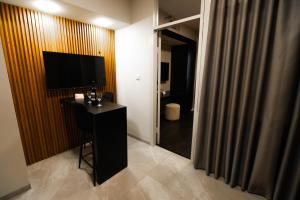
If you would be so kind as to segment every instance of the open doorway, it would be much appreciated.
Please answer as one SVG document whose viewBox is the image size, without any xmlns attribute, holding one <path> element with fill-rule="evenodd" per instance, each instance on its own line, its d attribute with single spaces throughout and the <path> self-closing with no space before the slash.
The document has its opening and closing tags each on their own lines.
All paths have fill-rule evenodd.
<svg viewBox="0 0 300 200">
<path fill-rule="evenodd" d="M 195 20 L 191 22 L 186 22 L 174 28 L 169 28 L 161 30 L 160 31 L 159 67 L 158 80 L 160 80 L 159 89 L 160 92 L 158 100 L 159 126 L 158 145 L 179 155 L 189 158 L 191 157 L 191 151 L 192 141 L 194 110 L 195 79 L 197 50 L 197 45 L 199 26 L 199 20 Z M 191 37 L 191 31 L 195 37 Z"/>
</svg>

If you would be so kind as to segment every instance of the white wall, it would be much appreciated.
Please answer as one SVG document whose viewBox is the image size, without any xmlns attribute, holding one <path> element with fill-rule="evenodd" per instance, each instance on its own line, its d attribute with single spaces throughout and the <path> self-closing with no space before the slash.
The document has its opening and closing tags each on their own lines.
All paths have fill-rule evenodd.
<svg viewBox="0 0 300 200">
<path fill-rule="evenodd" d="M 27 177 L 27 170 L 23 151 L 20 136 L 16 117 L 13 103 L 12 96 L 5 64 L 1 40 L 0 41 L 0 89 L 1 93 L 0 102 L 0 128 L 1 126 L 0 135 L 0 197 L 4 196 L 28 185 L 29 183 Z"/>
<path fill-rule="evenodd" d="M 128 133 L 136 137 L 149 143 L 151 143 L 153 139 L 154 127 L 154 94 L 154 77 L 155 71 L 153 65 L 153 18 L 154 0 L 132 0 L 132 14 L 131 18 L 133 23 L 129 26 L 118 30 L 115 33 L 116 57 L 116 67 L 117 99 L 118 103 L 127 106 Z"/>
<path fill-rule="evenodd" d="M 163 83 L 161 83 L 161 87 L 160 90 L 163 91 L 170 91 L 170 87 L 171 75 L 172 66 L 171 65 L 171 51 L 169 50 L 161 50 L 161 62 L 165 62 L 169 63 L 169 80 Z"/>
</svg>

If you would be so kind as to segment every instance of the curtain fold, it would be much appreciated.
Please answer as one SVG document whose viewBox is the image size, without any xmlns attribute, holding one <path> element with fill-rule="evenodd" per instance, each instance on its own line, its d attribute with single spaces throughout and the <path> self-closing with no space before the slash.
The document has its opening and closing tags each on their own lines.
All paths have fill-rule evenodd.
<svg viewBox="0 0 300 200">
<path fill-rule="evenodd" d="M 287 1 L 279 0 L 262 1 L 258 0 L 212 0 L 211 7 L 207 52 L 205 63 L 203 85 L 201 93 L 199 121 L 199 131 L 196 144 L 195 168 L 205 169 L 208 174 L 214 174 L 215 178 L 224 177 L 226 183 L 233 187 L 239 185 L 243 190 L 262 195 L 269 199 L 299 199 L 300 177 L 300 140 L 299 119 L 300 113 L 299 109 L 300 59 L 300 22 L 299 17 L 300 1 L 294 0 Z"/>
</svg>

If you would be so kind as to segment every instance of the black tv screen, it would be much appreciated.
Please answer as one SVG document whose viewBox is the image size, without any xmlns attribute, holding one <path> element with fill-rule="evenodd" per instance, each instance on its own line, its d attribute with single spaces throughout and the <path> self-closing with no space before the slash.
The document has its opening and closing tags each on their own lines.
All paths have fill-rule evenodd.
<svg viewBox="0 0 300 200">
<path fill-rule="evenodd" d="M 169 80 L 169 63 L 165 62 L 161 62 L 161 82 L 165 82 Z"/>
<path fill-rule="evenodd" d="M 98 56 L 93 56 L 83 55 L 52 52 L 43 51 L 44 64 L 45 68 L 46 78 L 46 84 L 48 89 L 55 89 L 70 88 L 98 86 L 105 86 L 106 82 L 105 69 L 104 61 L 104 57 Z"/>
</svg>

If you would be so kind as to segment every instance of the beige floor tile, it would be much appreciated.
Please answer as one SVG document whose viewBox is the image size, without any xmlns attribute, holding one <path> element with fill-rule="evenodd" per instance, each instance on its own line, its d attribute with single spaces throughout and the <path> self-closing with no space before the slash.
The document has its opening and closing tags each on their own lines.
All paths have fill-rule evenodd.
<svg viewBox="0 0 300 200">
<path fill-rule="evenodd" d="M 85 191 L 75 192 L 68 197 L 67 198 L 65 197 L 61 198 L 64 200 L 98 200 L 102 199 L 92 190 L 94 189 L 89 189 Z"/>
<path fill-rule="evenodd" d="M 81 199 L 88 200 L 186 200 L 262 200 L 264 198 L 241 191 L 236 188 L 232 188 L 227 185 L 221 180 L 217 180 L 211 177 L 206 176 L 205 172 L 201 170 L 195 170 L 190 160 L 168 151 L 157 146 L 151 146 L 128 136 L 128 167 L 104 183 L 93 188 L 91 174 L 91 169 L 83 162 L 82 168 L 78 170 L 78 148 L 60 154 L 34 164 L 28 167 L 29 180 L 33 188 L 24 193 L 13 198 L 15 200 L 62 200 L 60 199 L 73 200 Z"/>
<path fill-rule="evenodd" d="M 166 166 L 175 173 L 180 171 L 184 168 L 190 164 L 191 164 L 191 160 L 188 159 L 179 155 L 172 153 L 167 159 L 162 162 L 162 165 Z"/>
<path fill-rule="evenodd" d="M 108 190 L 112 191 L 117 194 L 115 196 L 119 197 L 123 196 L 127 193 L 133 188 L 137 185 L 140 180 L 145 177 L 142 173 L 140 173 L 137 171 L 131 170 L 130 168 L 126 168 L 116 175 L 101 185 L 100 190 Z"/>
<path fill-rule="evenodd" d="M 117 189 L 112 187 L 110 187 L 104 184 L 105 185 L 101 185 L 96 187 L 92 189 L 95 194 L 96 195 L 98 199 L 103 200 L 119 200 L 118 191 L 119 193 L 118 187 Z"/>
<path fill-rule="evenodd" d="M 139 187 L 143 193 L 146 200 L 157 200 L 159 199 L 164 200 L 176 200 L 180 199 L 178 195 L 170 190 L 165 186 L 152 178 L 147 176 L 147 177 L 140 181 L 137 187 Z"/>
<path fill-rule="evenodd" d="M 66 177 L 63 181 L 62 179 L 62 184 L 60 188 L 59 188 L 51 199 L 52 200 L 58 200 L 63 199 L 67 197 L 71 196 L 75 193 L 79 194 L 84 192 L 93 187 L 91 182 L 90 177 L 87 173 L 83 173 L 82 171 L 78 170 L 71 172 L 68 177 Z"/>
<path fill-rule="evenodd" d="M 128 165 L 132 170 L 136 170 L 146 174 L 154 167 L 168 158 L 171 153 L 169 151 L 163 150 L 159 147 L 154 147 L 144 143 L 140 142 L 135 144 L 134 145 L 134 146 L 128 149 Z"/>
<path fill-rule="evenodd" d="M 172 167 L 167 166 L 169 165 L 160 164 L 154 168 L 149 172 L 149 176 L 163 185 L 170 191 L 175 194 L 181 199 L 195 199 L 195 196 L 194 196 L 192 191 L 189 186 L 184 183 L 180 178 L 177 173 L 175 173 L 172 169 Z"/>
<path fill-rule="evenodd" d="M 124 200 L 147 200 L 147 199 L 145 195 L 141 189 L 140 188 L 136 186 L 137 187 L 135 187 L 128 192 L 124 197 Z"/>
</svg>

